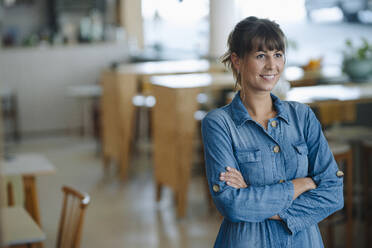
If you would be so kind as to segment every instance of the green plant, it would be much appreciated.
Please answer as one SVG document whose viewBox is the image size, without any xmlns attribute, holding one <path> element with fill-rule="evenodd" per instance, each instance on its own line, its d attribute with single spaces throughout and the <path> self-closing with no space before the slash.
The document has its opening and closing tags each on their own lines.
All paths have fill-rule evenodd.
<svg viewBox="0 0 372 248">
<path fill-rule="evenodd" d="M 369 43 L 367 39 L 362 37 L 361 39 L 363 43 L 359 46 L 354 46 L 354 45 L 351 39 L 347 39 L 345 42 L 346 49 L 343 52 L 344 57 L 344 61 L 347 60 L 352 60 L 354 59 L 359 60 L 363 60 L 372 59 L 372 44 Z"/>
<path fill-rule="evenodd" d="M 346 48 L 343 52 L 343 57 L 342 70 L 349 76 L 350 80 L 356 82 L 360 82 L 369 81 L 372 77 L 372 44 L 370 44 L 366 38 L 361 38 L 361 45 L 358 46 L 354 46 L 353 42 L 349 39 L 345 41 Z"/>
</svg>

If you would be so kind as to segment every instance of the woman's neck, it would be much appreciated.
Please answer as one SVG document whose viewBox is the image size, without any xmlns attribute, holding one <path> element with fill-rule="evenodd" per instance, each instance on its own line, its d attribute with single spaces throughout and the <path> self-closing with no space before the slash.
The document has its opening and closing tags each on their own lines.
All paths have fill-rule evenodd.
<svg viewBox="0 0 372 248">
<path fill-rule="evenodd" d="M 274 111 L 272 99 L 270 93 L 264 93 L 260 94 L 248 92 L 247 91 L 241 93 L 241 100 L 251 116 L 266 116 L 270 114 Z"/>
<path fill-rule="evenodd" d="M 259 123 L 267 130 L 267 126 L 268 120 L 276 116 L 276 112 L 274 108 L 272 99 L 270 93 L 264 93 L 260 94 L 247 92 L 241 92 L 241 99 L 252 119 Z"/>
</svg>

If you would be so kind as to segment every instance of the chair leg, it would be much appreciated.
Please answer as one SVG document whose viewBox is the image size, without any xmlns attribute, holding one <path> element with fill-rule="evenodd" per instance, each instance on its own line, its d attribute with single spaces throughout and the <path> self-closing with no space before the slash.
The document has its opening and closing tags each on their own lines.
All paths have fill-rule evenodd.
<svg viewBox="0 0 372 248">
<path fill-rule="evenodd" d="M 347 157 L 346 161 L 347 165 L 347 174 L 346 178 L 347 182 L 346 181 L 347 187 L 346 209 L 347 213 L 346 233 L 346 247 L 350 248 L 352 247 L 353 231 L 353 215 L 352 217 L 353 209 L 352 211 L 353 205 L 353 160 L 352 151 L 350 151 L 348 156 Z"/>
<path fill-rule="evenodd" d="M 162 186 L 160 183 L 156 183 L 156 201 L 159 202 L 161 198 L 161 194 Z"/>
<path fill-rule="evenodd" d="M 7 194 L 8 206 L 14 206 L 15 202 L 14 204 L 14 192 L 13 187 L 11 183 L 8 183 L 7 186 L 6 191 L 7 189 Z"/>
<path fill-rule="evenodd" d="M 370 232 L 371 215 L 369 212 L 369 207 L 368 209 L 369 203 L 369 197 L 368 199 L 369 193 L 369 185 L 368 178 L 369 172 L 370 156 L 369 151 L 371 151 L 372 149 L 368 148 L 369 147 L 364 147 L 363 152 L 363 162 L 364 160 L 363 167 L 363 184 L 364 190 L 363 188 L 364 196 L 364 201 L 363 201 L 365 216 L 364 226 L 365 234 L 365 248 L 369 247 L 371 241 Z"/>
<path fill-rule="evenodd" d="M 333 216 L 329 216 L 327 222 L 328 220 L 327 227 L 327 248 L 332 248 L 334 247 L 334 243 L 333 241 L 334 239 L 333 234 L 332 217 Z"/>
<path fill-rule="evenodd" d="M 179 218 L 183 218 L 186 214 L 186 208 L 187 198 L 187 194 L 185 190 L 181 190 L 176 193 L 176 198 L 177 202 L 176 206 L 177 210 L 177 217 Z"/>
</svg>

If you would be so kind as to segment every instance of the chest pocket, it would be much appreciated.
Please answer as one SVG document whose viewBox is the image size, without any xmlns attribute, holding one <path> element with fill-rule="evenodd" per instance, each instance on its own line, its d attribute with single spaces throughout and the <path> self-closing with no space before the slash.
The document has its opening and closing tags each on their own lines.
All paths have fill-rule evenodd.
<svg viewBox="0 0 372 248">
<path fill-rule="evenodd" d="M 308 175 L 308 149 L 306 143 L 301 143 L 297 144 L 294 144 L 293 146 L 296 154 L 297 162 L 297 167 L 296 178 L 309 176 Z"/>
<path fill-rule="evenodd" d="M 251 150 L 240 150 L 236 151 L 236 158 L 241 172 L 247 184 L 256 185 L 260 185 L 264 184 L 264 170 L 261 159 L 261 151 L 258 149 L 253 149 Z"/>
</svg>

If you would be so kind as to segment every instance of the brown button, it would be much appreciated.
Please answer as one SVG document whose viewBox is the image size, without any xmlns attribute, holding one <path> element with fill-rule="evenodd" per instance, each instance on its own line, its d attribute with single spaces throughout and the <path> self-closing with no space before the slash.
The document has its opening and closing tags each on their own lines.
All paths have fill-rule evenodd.
<svg viewBox="0 0 372 248">
<path fill-rule="evenodd" d="M 344 172 L 339 170 L 339 171 L 336 172 L 336 176 L 339 177 L 343 177 L 344 176 Z"/>
<path fill-rule="evenodd" d="M 277 120 L 276 122 L 275 120 L 271 122 L 271 126 L 275 128 L 276 126 L 277 128 Z"/>
<path fill-rule="evenodd" d="M 277 144 L 275 147 L 274 145 L 273 151 L 276 153 L 278 153 L 280 150 L 279 146 Z"/>
<path fill-rule="evenodd" d="M 278 183 L 283 183 L 285 181 L 282 179 L 278 181 L 280 182 Z"/>
<path fill-rule="evenodd" d="M 215 184 L 214 186 L 213 184 L 213 190 L 214 192 L 218 192 L 220 189 L 219 185 Z"/>
</svg>

